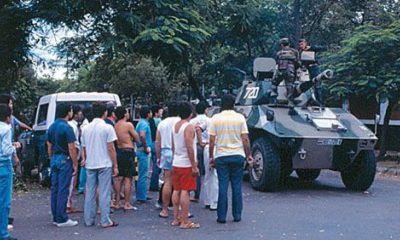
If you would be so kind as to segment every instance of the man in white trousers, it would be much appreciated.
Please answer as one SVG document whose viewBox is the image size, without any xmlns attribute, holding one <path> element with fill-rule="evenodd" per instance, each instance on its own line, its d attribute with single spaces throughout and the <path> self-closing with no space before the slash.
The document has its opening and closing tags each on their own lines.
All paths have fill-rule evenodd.
<svg viewBox="0 0 400 240">
<path fill-rule="evenodd" d="M 218 195 L 218 178 L 217 174 L 216 169 L 209 166 L 209 138 L 208 131 L 210 124 L 210 118 L 206 114 L 209 104 L 205 101 L 200 101 L 196 106 L 196 111 L 197 115 L 196 118 L 192 119 L 191 122 L 196 128 L 197 144 L 197 149 L 200 172 L 203 176 L 204 173 L 204 181 L 202 191 L 202 197 L 206 208 L 210 209 L 212 211 L 217 211 Z M 198 182 L 201 180 L 199 178 Z"/>
</svg>

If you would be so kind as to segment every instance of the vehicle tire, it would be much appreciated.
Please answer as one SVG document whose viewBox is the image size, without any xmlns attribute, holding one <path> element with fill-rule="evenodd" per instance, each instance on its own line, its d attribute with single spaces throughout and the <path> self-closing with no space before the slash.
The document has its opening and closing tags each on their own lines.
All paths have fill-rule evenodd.
<svg viewBox="0 0 400 240">
<path fill-rule="evenodd" d="M 297 175 L 301 181 L 304 181 L 308 182 L 313 181 L 319 177 L 321 170 L 322 169 L 297 169 L 296 172 Z"/>
<path fill-rule="evenodd" d="M 279 187 L 280 179 L 280 157 L 276 148 L 272 142 L 268 139 L 262 137 L 255 140 L 252 146 L 252 154 L 254 159 L 254 163 L 253 168 L 249 169 L 250 180 L 252 187 L 257 190 L 262 191 L 275 191 Z"/>
<path fill-rule="evenodd" d="M 368 189 L 372 184 L 374 180 L 376 172 L 376 159 L 373 150 L 366 150 L 359 153 L 359 154 L 349 168 L 341 172 L 341 177 L 344 184 L 348 189 L 356 191 L 364 191 Z"/>
</svg>

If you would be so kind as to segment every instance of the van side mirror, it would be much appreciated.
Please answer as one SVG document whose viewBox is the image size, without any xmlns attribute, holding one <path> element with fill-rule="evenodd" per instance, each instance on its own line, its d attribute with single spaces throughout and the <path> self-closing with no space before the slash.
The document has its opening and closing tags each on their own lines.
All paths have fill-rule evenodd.
<svg viewBox="0 0 400 240">
<path fill-rule="evenodd" d="M 274 121 L 274 111 L 272 110 L 267 110 L 266 112 L 267 120 L 271 122 Z"/>
</svg>

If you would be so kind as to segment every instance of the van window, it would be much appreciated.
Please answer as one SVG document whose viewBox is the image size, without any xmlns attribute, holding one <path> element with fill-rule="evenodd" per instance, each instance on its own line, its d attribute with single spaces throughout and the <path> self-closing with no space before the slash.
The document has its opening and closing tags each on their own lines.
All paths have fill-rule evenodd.
<svg viewBox="0 0 400 240">
<path fill-rule="evenodd" d="M 45 126 L 47 122 L 47 114 L 49 105 L 48 103 L 46 104 L 40 105 L 38 111 L 37 125 L 40 126 Z"/>
</svg>

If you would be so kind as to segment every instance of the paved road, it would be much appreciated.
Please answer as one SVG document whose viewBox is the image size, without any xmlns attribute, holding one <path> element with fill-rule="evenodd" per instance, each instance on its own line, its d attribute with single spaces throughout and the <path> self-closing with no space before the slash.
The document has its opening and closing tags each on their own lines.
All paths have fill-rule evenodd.
<svg viewBox="0 0 400 240">
<path fill-rule="evenodd" d="M 248 182 L 244 182 L 244 210 L 242 222 L 234 223 L 230 215 L 226 224 L 217 224 L 215 220 L 215 213 L 204 209 L 200 203 L 192 204 L 191 212 L 195 214 L 194 220 L 200 222 L 202 226 L 199 230 L 181 230 L 169 225 L 170 220 L 161 219 L 157 216 L 158 212 L 154 206 L 154 201 L 140 206 L 138 211 L 124 213 L 120 210 L 111 217 L 120 223 L 119 227 L 111 229 L 100 229 L 100 227 L 84 227 L 82 223 L 82 214 L 76 214 L 71 216 L 80 222 L 79 226 L 66 229 L 59 229 L 51 224 L 49 192 L 45 190 L 36 190 L 14 196 L 12 211 L 12 216 L 16 218 L 14 236 L 21 240 L 36 239 L 55 239 L 59 240 L 92 239 L 102 240 L 119 239 L 186 239 L 190 240 L 203 239 L 297 239 L 315 240 L 324 239 L 360 239 L 365 240 L 400 239 L 400 180 L 378 178 L 368 192 L 362 193 L 356 193 L 345 190 L 337 174 L 327 171 L 321 174 L 317 181 L 311 184 L 303 184 L 298 182 L 296 178 L 291 178 L 287 189 L 277 193 L 266 193 L 253 191 Z M 81 195 L 77 205 L 82 206 Z"/>
</svg>

